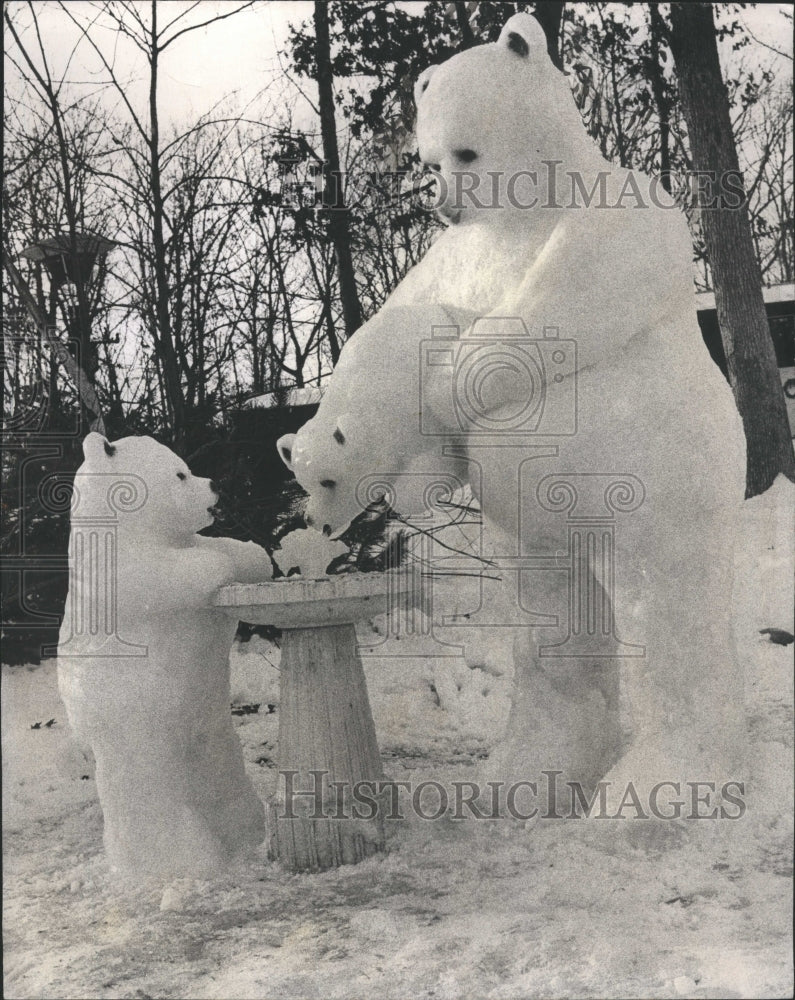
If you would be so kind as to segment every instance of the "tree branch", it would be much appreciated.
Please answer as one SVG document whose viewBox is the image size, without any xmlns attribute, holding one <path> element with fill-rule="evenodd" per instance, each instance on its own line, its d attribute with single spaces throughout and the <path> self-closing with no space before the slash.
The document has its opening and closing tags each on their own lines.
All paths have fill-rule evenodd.
<svg viewBox="0 0 795 1000">
<path fill-rule="evenodd" d="M 252 6 L 255 0 L 247 0 L 242 5 L 234 10 L 224 14 L 217 15 L 205 21 L 184 28 L 177 32 L 165 41 L 159 43 L 158 48 L 158 52 L 162 52 L 177 39 L 183 35 L 198 29 L 218 22 L 233 16 Z"/>
</svg>

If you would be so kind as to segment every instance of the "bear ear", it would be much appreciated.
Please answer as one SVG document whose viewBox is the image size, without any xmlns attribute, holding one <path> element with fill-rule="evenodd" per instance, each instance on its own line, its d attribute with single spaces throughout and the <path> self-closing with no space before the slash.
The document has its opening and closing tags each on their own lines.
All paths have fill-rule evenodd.
<svg viewBox="0 0 795 1000">
<path fill-rule="evenodd" d="M 427 88 L 431 78 L 438 68 L 438 65 L 431 65 L 422 72 L 415 83 L 414 94 L 415 105 L 419 104 L 421 98 Z"/>
<path fill-rule="evenodd" d="M 532 15 L 525 13 L 519 13 L 508 19 L 503 28 L 499 37 L 498 43 L 522 58 L 526 58 L 532 49 L 540 48 L 546 51 L 547 46 L 545 34 L 538 20 Z"/>
<path fill-rule="evenodd" d="M 116 451 L 116 447 L 112 444 L 102 435 L 96 432 L 90 432 L 83 441 L 83 451 L 85 459 L 90 462 L 100 462 L 105 460 L 105 457 L 111 457 L 115 455 Z"/>
<path fill-rule="evenodd" d="M 294 443 L 296 438 L 296 434 L 287 434 L 278 439 L 277 444 L 277 451 L 282 461 L 289 470 L 293 472 L 292 458 L 292 454 Z"/>
</svg>

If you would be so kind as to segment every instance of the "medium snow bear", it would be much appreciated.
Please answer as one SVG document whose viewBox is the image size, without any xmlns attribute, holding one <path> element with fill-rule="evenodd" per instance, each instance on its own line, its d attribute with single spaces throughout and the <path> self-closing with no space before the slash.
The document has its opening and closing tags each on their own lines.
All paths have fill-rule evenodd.
<svg viewBox="0 0 795 1000">
<path fill-rule="evenodd" d="M 608 165 L 586 134 L 565 80 L 548 59 L 544 35 L 533 17 L 521 13 L 508 20 L 497 42 L 470 49 L 423 73 L 416 88 L 419 155 L 435 170 L 446 229 L 377 313 L 346 345 L 315 418 L 277 446 L 309 497 L 307 519 L 338 532 L 361 508 L 360 485 L 369 473 L 397 482 L 407 469 L 437 469 L 468 479 L 479 498 L 506 586 L 543 627 L 524 628 L 515 647 L 515 693 L 506 738 L 491 765 L 494 780 L 535 780 L 543 770 L 561 770 L 561 779 L 592 783 L 606 775 L 619 798 L 631 779 L 640 798 L 661 781 L 737 779 L 743 753 L 743 692 L 729 617 L 735 523 L 744 494 L 745 442 L 732 394 L 701 342 L 694 307 L 687 222 L 653 179 Z M 618 666 L 630 723 L 619 729 Z"/>
<path fill-rule="evenodd" d="M 226 582 L 269 580 L 272 570 L 268 554 L 256 544 L 196 535 L 212 521 L 217 496 L 210 481 L 193 477 L 182 459 L 150 437 L 126 437 L 112 444 L 95 432 L 84 440 L 84 460 L 74 479 L 70 541 L 70 584 L 60 636 L 58 670 L 59 688 L 74 733 L 93 750 L 107 853 L 112 864 L 125 873 L 193 873 L 214 868 L 239 849 L 264 839 L 264 809 L 244 771 L 242 750 L 230 716 L 229 654 L 237 623 L 211 606 L 213 594 Z"/>
</svg>

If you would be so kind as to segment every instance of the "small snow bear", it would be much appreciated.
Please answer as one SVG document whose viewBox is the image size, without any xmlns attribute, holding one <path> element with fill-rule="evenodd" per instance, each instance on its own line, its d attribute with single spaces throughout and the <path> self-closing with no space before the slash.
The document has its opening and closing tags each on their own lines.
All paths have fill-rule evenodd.
<svg viewBox="0 0 795 1000">
<path fill-rule="evenodd" d="M 534 17 L 519 13 L 508 20 L 497 42 L 469 49 L 424 72 L 416 86 L 419 155 L 436 172 L 440 212 L 449 226 L 371 320 L 346 345 L 314 419 L 277 443 L 282 456 L 308 494 L 307 517 L 336 533 L 362 509 L 368 475 L 397 483 L 410 470 L 449 472 L 473 485 L 510 601 L 539 616 L 516 643 L 513 705 L 505 740 L 492 762 L 495 781 L 536 780 L 543 770 L 561 770 L 561 779 L 592 784 L 606 775 L 620 798 L 631 780 L 642 802 L 658 783 L 740 778 L 743 753 L 743 693 L 730 616 L 735 526 L 744 494 L 745 440 L 731 391 L 705 349 L 697 325 L 690 265 L 692 249 L 685 219 L 654 179 L 609 164 L 586 134 L 566 80 L 548 59 L 545 36 Z M 621 689 L 630 717 L 619 718 L 619 663 Z"/>
<path fill-rule="evenodd" d="M 226 583 L 265 581 L 273 575 L 269 555 L 256 544 L 196 535 L 212 522 L 217 495 L 210 480 L 193 477 L 183 459 L 150 437 L 127 437 L 111 443 L 95 432 L 84 439 L 84 461 L 75 475 L 70 532 L 70 584 L 60 636 L 58 671 L 59 688 L 73 731 L 94 752 L 98 793 L 104 817 L 104 839 L 110 863 L 124 874 L 193 874 L 214 869 L 237 851 L 264 840 L 264 808 L 245 773 L 241 746 L 230 715 L 229 653 L 236 629 L 235 621 L 211 605 L 214 593 Z"/>
</svg>

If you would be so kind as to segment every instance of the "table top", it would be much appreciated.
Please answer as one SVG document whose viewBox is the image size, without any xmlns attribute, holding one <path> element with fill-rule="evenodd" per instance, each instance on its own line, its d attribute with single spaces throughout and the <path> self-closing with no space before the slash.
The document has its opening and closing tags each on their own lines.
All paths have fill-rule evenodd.
<svg viewBox="0 0 795 1000">
<path fill-rule="evenodd" d="M 231 616 L 253 624 L 269 624 L 283 629 L 312 628 L 347 623 L 351 624 L 384 612 L 391 601 L 404 597 L 411 589 L 411 579 L 402 574 L 376 572 L 344 574 L 316 579 L 294 577 L 263 583 L 234 583 L 220 588 L 213 605 Z"/>
</svg>

